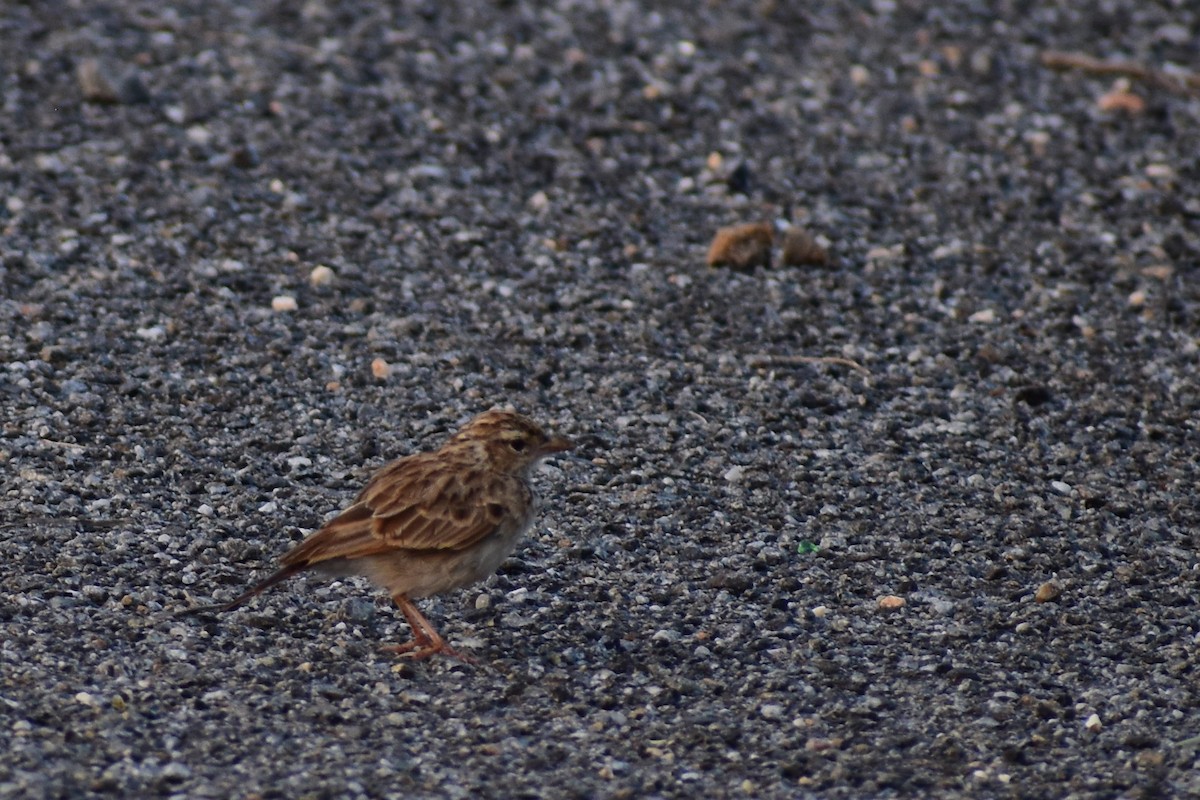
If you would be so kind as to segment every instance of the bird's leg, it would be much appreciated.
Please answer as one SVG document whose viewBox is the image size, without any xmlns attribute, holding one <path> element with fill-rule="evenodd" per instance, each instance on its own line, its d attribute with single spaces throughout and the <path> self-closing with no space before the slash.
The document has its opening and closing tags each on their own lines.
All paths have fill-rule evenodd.
<svg viewBox="0 0 1200 800">
<path fill-rule="evenodd" d="M 413 640 L 401 645 L 384 646 L 384 649 L 399 655 L 416 660 L 421 660 L 439 654 L 449 656 L 468 663 L 475 663 L 473 659 L 456 651 L 448 645 L 410 599 L 405 594 L 396 594 L 393 599 L 404 615 L 413 632 Z"/>
</svg>

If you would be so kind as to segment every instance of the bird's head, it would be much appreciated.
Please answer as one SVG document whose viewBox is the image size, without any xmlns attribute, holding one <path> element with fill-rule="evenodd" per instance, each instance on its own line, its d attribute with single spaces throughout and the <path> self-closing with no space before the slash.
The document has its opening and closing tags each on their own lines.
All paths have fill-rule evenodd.
<svg viewBox="0 0 1200 800">
<path fill-rule="evenodd" d="M 542 459 L 573 447 L 573 442 L 563 437 L 550 435 L 529 418 L 510 410 L 492 409 L 479 415 L 470 421 L 451 438 L 449 445 L 469 445 L 482 447 L 493 469 L 499 472 L 514 473 L 523 473 Z"/>
</svg>

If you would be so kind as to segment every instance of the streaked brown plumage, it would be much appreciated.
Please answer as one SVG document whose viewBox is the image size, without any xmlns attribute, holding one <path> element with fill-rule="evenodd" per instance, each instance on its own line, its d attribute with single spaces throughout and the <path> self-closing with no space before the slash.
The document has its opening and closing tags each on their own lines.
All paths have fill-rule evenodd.
<svg viewBox="0 0 1200 800">
<path fill-rule="evenodd" d="M 493 573 L 513 549 L 534 516 L 534 497 L 528 483 L 528 472 L 539 460 L 572 447 L 568 439 L 548 435 L 532 420 L 509 410 L 492 410 L 475 417 L 436 451 L 415 454 L 390 463 L 374 474 L 351 506 L 282 556 L 280 570 L 229 603 L 192 609 L 197 611 L 228 611 L 238 608 L 263 591 L 310 568 L 331 576 L 362 575 L 389 592 L 413 629 L 413 641 L 389 648 L 417 659 L 440 653 L 464 658 L 451 649 L 411 601 L 475 583 Z"/>
</svg>

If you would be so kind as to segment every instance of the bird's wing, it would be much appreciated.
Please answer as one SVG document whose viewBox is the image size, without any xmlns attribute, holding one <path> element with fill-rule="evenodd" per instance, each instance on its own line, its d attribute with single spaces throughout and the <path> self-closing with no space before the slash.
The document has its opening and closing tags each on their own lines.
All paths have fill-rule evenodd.
<svg viewBox="0 0 1200 800">
<path fill-rule="evenodd" d="M 372 534 L 391 548 L 463 550 L 490 536 L 510 513 L 505 501 L 512 502 L 524 488 L 520 481 L 455 464 L 417 457 L 396 462 L 380 472 L 364 491 L 363 501 L 372 508 Z"/>
<path fill-rule="evenodd" d="M 430 549 L 463 550 L 482 540 L 495 531 L 509 513 L 503 498 L 522 497 L 517 493 L 527 491 L 521 483 L 507 488 L 496 483 L 505 477 L 463 470 L 460 464 L 446 464 L 419 454 L 389 464 L 374 475 L 352 505 L 286 554 L 282 560 L 283 565 L 310 565 L 336 558 L 352 559 L 382 554 L 399 549 Z"/>
</svg>

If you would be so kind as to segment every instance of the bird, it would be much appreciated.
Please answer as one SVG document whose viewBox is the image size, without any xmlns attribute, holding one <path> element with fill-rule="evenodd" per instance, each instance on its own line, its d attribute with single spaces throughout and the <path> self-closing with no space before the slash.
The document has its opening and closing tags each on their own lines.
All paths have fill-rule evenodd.
<svg viewBox="0 0 1200 800">
<path fill-rule="evenodd" d="M 256 596 L 298 574 L 312 570 L 330 577 L 363 576 L 389 593 L 411 627 L 412 641 L 383 648 L 410 659 L 424 659 L 439 654 L 470 662 L 470 658 L 452 648 L 412 601 L 471 585 L 493 574 L 513 550 L 534 519 L 536 499 L 528 481 L 531 469 L 543 459 L 573 448 L 573 443 L 565 437 L 550 435 L 531 419 L 512 410 L 494 408 L 473 418 L 436 450 L 416 453 L 391 462 L 376 471 L 349 506 L 282 556 L 278 570 L 231 601 L 188 609 L 183 613 L 228 612 L 240 608 Z"/>
</svg>

